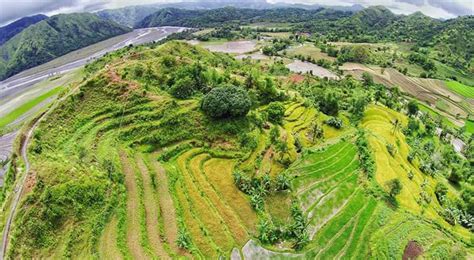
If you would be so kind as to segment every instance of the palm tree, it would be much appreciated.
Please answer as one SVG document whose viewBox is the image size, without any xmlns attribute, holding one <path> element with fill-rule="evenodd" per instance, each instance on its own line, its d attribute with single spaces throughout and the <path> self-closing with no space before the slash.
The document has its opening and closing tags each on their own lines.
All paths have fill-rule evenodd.
<svg viewBox="0 0 474 260">
<path fill-rule="evenodd" d="M 392 135 L 396 133 L 395 132 L 399 131 L 400 127 L 401 127 L 401 123 L 397 117 L 396 119 L 392 121 L 393 128 L 392 129 Z"/>
</svg>

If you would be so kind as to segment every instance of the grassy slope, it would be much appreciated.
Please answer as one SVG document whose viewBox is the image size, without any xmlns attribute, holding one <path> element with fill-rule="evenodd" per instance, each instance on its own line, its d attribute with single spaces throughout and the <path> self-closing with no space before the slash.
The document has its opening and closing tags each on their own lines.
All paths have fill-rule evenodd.
<svg viewBox="0 0 474 260">
<path fill-rule="evenodd" d="M 449 81 L 445 83 L 448 87 L 449 88 L 455 92 L 465 97 L 470 98 L 474 98 L 474 87 L 472 87 L 468 86 L 456 81 Z"/>
<path fill-rule="evenodd" d="M 223 123 L 208 120 L 199 110 L 198 100 L 176 101 L 163 92 L 141 89 L 142 83 L 123 77 L 115 77 L 113 72 L 123 75 L 125 70 L 136 65 L 139 60 L 155 65 L 155 71 L 166 74 L 166 68 L 160 67 L 157 58 L 171 53 L 198 59 L 204 62 L 208 59 L 226 60 L 226 56 L 214 56 L 200 48 L 195 49 L 181 43 L 174 43 L 154 49 L 145 51 L 123 63 L 111 65 L 111 69 L 103 69 L 80 89 L 81 93 L 68 100 L 41 127 L 32 148 L 40 144 L 44 150 L 39 154 L 34 154 L 34 168 L 47 189 L 39 188 L 31 193 L 31 198 L 19 212 L 11 256 L 28 256 L 34 254 L 42 257 L 91 256 L 151 257 L 161 255 L 173 257 L 186 256 L 201 258 L 228 256 L 233 248 L 240 248 L 251 238 L 257 235 L 255 228 L 259 217 L 249 204 L 249 198 L 237 189 L 233 182 L 232 171 L 236 167 L 253 172 L 270 172 L 274 177 L 284 168 L 278 160 L 286 158 L 297 161 L 289 170 L 292 176 L 298 176 L 293 182 L 293 195 L 300 199 L 309 222 L 312 240 L 302 253 L 307 258 L 315 257 L 326 258 L 348 257 L 363 258 L 380 247 L 378 256 L 400 258 L 407 239 L 417 238 L 421 230 L 434 227 L 423 220 L 402 239 L 384 240 L 380 227 L 388 223 L 388 229 L 395 229 L 406 217 L 402 210 L 392 210 L 365 193 L 355 146 L 351 134 L 353 130 L 344 114 L 341 115 L 345 126 L 339 131 L 321 123 L 328 118 L 311 107 L 306 107 L 300 102 L 287 102 L 280 138 L 287 142 L 288 152 L 267 156 L 275 148 L 269 140 L 268 131 L 263 128 L 252 131 L 238 124 L 240 130 L 254 133 L 258 144 L 253 151 L 241 150 L 235 136 L 229 134 Z M 419 187 L 406 181 L 406 160 L 407 146 L 401 134 L 390 135 L 390 120 L 397 116 L 405 125 L 406 119 L 398 113 L 376 106 L 370 106 L 362 125 L 370 132 L 369 142 L 376 152 L 377 171 L 376 180 L 384 187 L 385 179 L 400 176 L 405 187 L 398 199 L 402 208 L 418 215 L 421 211 L 409 193 L 419 194 Z M 48 244 L 31 244 L 31 227 L 43 221 L 33 213 L 47 208 L 71 210 L 62 206 L 71 204 L 86 210 L 59 220 L 57 225 L 45 234 Z M 84 183 L 91 183 L 88 192 L 99 190 L 92 201 L 83 201 L 78 197 L 59 205 L 54 203 L 60 194 L 72 194 Z M 465 232 L 457 226 L 452 229 L 436 217 L 436 200 L 424 212 L 427 218 L 449 231 L 464 237 Z M 314 121 L 324 126 L 325 143 L 310 140 L 308 130 Z M 280 195 L 266 199 L 267 207 L 289 207 L 291 196 Z M 182 144 L 191 144 L 168 160 L 158 163 L 156 157 Z M 387 157 L 385 142 L 395 142 L 394 138 L 401 140 L 396 159 Z M 270 209 L 263 214 L 271 214 L 274 221 L 289 221 L 286 210 Z M 316 145 L 327 148 L 309 150 L 302 156 L 297 153 L 295 140 L 299 140 L 306 148 Z M 189 250 L 178 249 L 176 239 L 184 237 L 190 238 Z M 434 233 L 440 237 L 437 241 L 450 245 L 456 240 Z M 152 242 L 157 231 L 160 235 L 161 248 Z M 49 190 L 53 190 L 51 201 L 44 201 L 39 198 L 49 198 Z M 417 172 L 416 185 L 421 179 L 421 173 Z M 433 180 L 427 187 L 432 194 Z M 64 190 L 63 183 L 67 183 L 69 189 Z"/>
<path fill-rule="evenodd" d="M 59 93 L 63 88 L 61 87 L 57 87 L 33 99 L 26 102 L 15 109 L 5 116 L 1 118 L 0 119 L 0 128 L 4 127 L 18 119 L 21 116 L 45 100 Z"/>
<path fill-rule="evenodd" d="M 407 122 L 407 118 L 399 113 L 389 109 L 378 106 L 371 105 L 367 111 L 363 123 L 363 127 L 370 131 L 369 143 L 374 151 L 377 167 L 376 180 L 384 189 L 388 189 L 386 185 L 388 181 L 395 178 L 399 178 L 404 187 L 401 192 L 397 197 L 401 207 L 415 214 L 420 214 L 436 223 L 446 229 L 469 241 L 470 233 L 465 229 L 457 225 L 453 227 L 446 223 L 437 213 L 441 208 L 434 194 L 434 189 L 437 182 L 442 181 L 440 176 L 432 177 L 425 175 L 415 166 L 407 161 L 407 156 L 410 149 L 406 143 L 404 135 L 398 130 L 394 130 L 391 122 L 397 118 L 405 126 Z M 421 192 L 426 192 L 432 198 L 430 204 L 426 205 L 418 203 Z M 390 155 L 386 147 L 389 143 L 396 147 L 396 153 L 394 157 Z M 408 171 L 414 172 L 414 177 L 411 181 L 408 177 Z M 449 192 L 453 193 L 456 192 L 454 187 L 450 187 Z M 420 184 L 427 183 L 424 185 Z"/>
</svg>

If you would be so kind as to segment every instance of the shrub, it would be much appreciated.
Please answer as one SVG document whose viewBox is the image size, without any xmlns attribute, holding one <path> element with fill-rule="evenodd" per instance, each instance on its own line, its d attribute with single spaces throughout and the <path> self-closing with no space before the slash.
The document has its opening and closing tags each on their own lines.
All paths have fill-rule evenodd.
<svg viewBox="0 0 474 260">
<path fill-rule="evenodd" d="M 435 189 L 435 194 L 437 198 L 441 205 L 444 204 L 445 197 L 447 194 L 448 190 L 447 186 L 442 183 L 437 183 Z"/>
<path fill-rule="evenodd" d="M 392 157 L 395 155 L 396 151 L 395 146 L 392 144 L 387 144 L 386 146 L 387 150 Z"/>
<path fill-rule="evenodd" d="M 331 118 L 325 121 L 326 124 L 337 129 L 341 129 L 343 127 L 343 123 L 341 119 L 335 117 L 331 117 Z"/>
<path fill-rule="evenodd" d="M 189 249 L 191 246 L 191 241 L 188 233 L 185 231 L 181 229 L 180 229 L 178 233 L 178 237 L 176 242 L 178 246 L 179 247 L 183 249 Z"/>
<path fill-rule="evenodd" d="M 376 167 L 376 165 L 374 159 L 373 159 L 371 151 L 368 146 L 368 142 L 363 131 L 359 131 L 358 136 L 356 141 L 357 149 L 358 147 L 359 158 L 361 162 L 361 166 L 365 173 L 367 174 L 368 178 L 372 178 L 375 173 Z"/>
<path fill-rule="evenodd" d="M 251 101 L 247 91 L 239 87 L 231 86 L 227 87 L 220 87 L 212 89 L 202 100 L 201 109 L 209 116 L 215 118 L 242 117 L 246 115 L 250 109 L 251 105 Z"/>
<path fill-rule="evenodd" d="M 339 98 L 335 93 L 331 92 L 329 92 L 324 95 L 318 102 L 320 110 L 324 113 L 331 116 L 337 116 L 337 115 L 339 111 Z"/>
<path fill-rule="evenodd" d="M 417 114 L 419 110 L 417 102 L 415 100 L 411 100 L 408 104 L 407 106 L 408 114 L 411 115 L 415 115 Z"/>
<path fill-rule="evenodd" d="M 403 187 L 403 186 L 399 179 L 397 178 L 395 179 L 393 179 L 388 182 L 389 192 L 390 196 L 393 197 L 394 197 L 400 193 Z"/>
<path fill-rule="evenodd" d="M 268 116 L 268 120 L 273 123 L 276 124 L 281 124 L 283 120 L 285 111 L 285 109 L 281 102 L 273 102 L 271 103 L 270 103 L 266 110 Z"/>
<path fill-rule="evenodd" d="M 288 174 L 284 173 L 280 174 L 279 174 L 276 179 L 276 189 L 277 191 L 281 191 L 286 190 L 290 188 L 290 180 Z"/>
<path fill-rule="evenodd" d="M 195 92 L 194 88 L 193 87 L 194 84 L 191 78 L 187 77 L 184 77 L 184 78 L 177 80 L 169 90 L 170 94 L 179 99 L 186 99 L 191 97 Z"/>
<path fill-rule="evenodd" d="M 374 84 L 373 78 L 372 75 L 371 75 L 367 72 L 363 72 L 362 76 L 363 84 L 366 86 L 370 86 Z"/>
</svg>

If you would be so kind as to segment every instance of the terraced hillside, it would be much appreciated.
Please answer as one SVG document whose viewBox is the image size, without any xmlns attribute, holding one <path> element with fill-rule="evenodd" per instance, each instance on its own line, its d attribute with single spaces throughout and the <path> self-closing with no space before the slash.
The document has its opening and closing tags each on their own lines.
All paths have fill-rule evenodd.
<svg viewBox="0 0 474 260">
<path fill-rule="evenodd" d="M 348 258 L 401 258 L 408 244 L 416 242 L 429 257 L 471 256 L 470 231 L 459 223 L 450 224 L 438 213 L 443 209 L 433 192 L 438 181 L 448 184 L 447 197 L 458 198 L 460 192 L 439 175 L 427 177 L 406 159 L 411 142 L 399 131 L 407 125 L 406 117 L 381 105 L 367 105 L 375 94 L 382 94 L 381 104 L 396 96 L 363 85 L 352 77 L 331 82 L 308 77 L 299 86 L 288 82 L 287 76 L 271 72 L 267 65 L 249 61 L 238 61 L 228 54 L 212 53 L 200 47 L 177 41 L 160 44 L 132 47 L 109 54 L 87 66 L 83 82 L 40 122 L 29 148 L 32 169 L 27 176 L 26 191 L 12 227 L 8 255 L 12 258 L 98 258 L 105 259 L 230 258 L 288 258 L 311 259 Z M 397 177 L 404 184 L 399 194 L 394 194 L 385 181 Z M 423 191 L 430 195 L 431 203 L 420 205 L 414 203 Z M 387 157 L 386 143 L 393 143 L 399 152 L 392 158 Z M 391 132 L 393 119 L 398 118 L 398 130 Z M 414 172 L 414 179 L 407 178 L 410 171 Z M 445 146 L 437 142 L 436 149 Z"/>
</svg>

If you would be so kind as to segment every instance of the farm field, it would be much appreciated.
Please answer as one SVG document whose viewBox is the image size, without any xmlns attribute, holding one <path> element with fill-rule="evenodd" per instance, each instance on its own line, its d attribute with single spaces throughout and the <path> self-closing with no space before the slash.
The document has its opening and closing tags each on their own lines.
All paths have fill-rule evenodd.
<svg viewBox="0 0 474 260">
<path fill-rule="evenodd" d="M 389 67 L 382 74 L 378 67 L 345 62 L 342 69 L 355 77 L 339 77 L 329 70 L 311 63 L 299 61 L 287 64 L 287 57 L 276 58 L 258 53 L 261 42 L 246 40 L 200 42 L 180 40 L 146 46 L 136 46 L 114 52 L 90 64 L 83 70 L 84 78 L 73 88 L 55 88 L 46 94 L 53 96 L 63 89 L 64 101 L 48 113 L 35 130 L 28 148 L 31 171 L 27 174 L 25 190 L 12 227 L 8 256 L 12 258 L 56 258 L 67 257 L 117 259 L 222 258 L 241 259 L 322 259 L 407 258 L 415 247 L 426 258 L 447 258 L 460 255 L 468 257 L 472 255 L 472 232 L 465 225 L 463 212 L 454 217 L 446 214 L 456 200 L 464 202 L 466 183 L 454 184 L 456 171 L 466 171 L 468 160 L 433 133 L 439 125 L 436 110 L 460 114 L 458 120 L 464 122 L 468 116 L 469 101 L 447 88 L 443 81 L 406 76 Z M 369 82 L 360 82 L 359 77 L 366 71 L 372 73 L 375 82 L 392 86 L 399 85 L 407 96 Z M 409 102 L 413 98 L 434 102 L 435 110 L 416 102 L 416 110 L 408 117 Z M 322 56 L 317 47 L 297 50 Z M 445 167 L 455 164 L 457 169 L 450 172 Z M 245 55 L 256 55 L 250 59 L 240 60 Z M 290 81 L 296 74 L 301 80 Z"/>
<path fill-rule="evenodd" d="M 225 41 L 221 42 L 203 42 L 199 43 L 199 44 L 213 52 L 220 52 L 224 53 L 241 54 L 248 53 L 254 51 L 257 45 L 258 44 L 254 41 Z"/>
<path fill-rule="evenodd" d="M 298 55 L 302 55 L 306 57 L 310 57 L 317 61 L 317 60 L 322 59 L 326 59 L 330 61 L 334 61 L 337 60 L 333 57 L 328 56 L 326 53 L 320 52 L 322 51 L 318 48 L 308 43 L 307 43 L 300 46 L 292 47 L 287 50 L 287 55 L 292 56 Z"/>
<path fill-rule="evenodd" d="M 377 168 L 375 179 L 381 187 L 387 189 L 389 181 L 396 178 L 400 180 L 404 188 L 398 196 L 400 202 L 400 206 L 404 208 L 415 215 L 420 214 L 457 234 L 464 239 L 469 239 L 470 234 L 460 227 L 450 227 L 437 213 L 440 209 L 440 205 L 436 199 L 434 192 L 436 183 L 443 180 L 436 176 L 434 177 L 427 176 L 411 163 L 407 159 L 410 148 L 407 144 L 404 135 L 398 130 L 394 129 L 392 122 L 397 119 L 403 126 L 407 124 L 407 118 L 400 114 L 392 110 L 376 106 L 372 106 L 368 108 L 362 124 L 371 134 L 368 139 L 371 146 L 374 151 Z M 390 155 L 386 146 L 392 144 L 395 148 L 395 155 Z M 431 197 L 430 202 L 426 204 L 422 201 L 421 195 L 425 193 L 424 198 L 427 196 Z M 457 192 L 453 187 L 447 191 L 456 195 Z M 407 172 L 411 172 L 414 176 L 409 178 Z"/>
<path fill-rule="evenodd" d="M 454 117 L 459 114 L 463 118 L 467 117 L 472 111 L 472 102 L 448 89 L 443 81 L 434 79 L 423 79 L 406 76 L 393 69 L 385 69 L 384 74 L 381 74 L 380 68 L 371 68 L 367 66 L 359 64 L 346 63 L 340 68 L 347 73 L 360 78 L 363 72 L 367 72 L 373 75 L 375 82 L 393 87 L 397 86 L 403 91 L 415 97 L 420 100 L 433 104 L 439 102 L 443 102 L 445 105 L 443 111 Z M 463 105 L 463 102 L 469 102 L 467 106 Z"/>
<path fill-rule="evenodd" d="M 446 82 L 446 84 L 448 87 L 448 88 L 457 93 L 465 97 L 470 98 L 474 98 L 474 87 L 471 87 L 455 81 L 450 81 Z"/>
<path fill-rule="evenodd" d="M 309 73 L 315 76 L 321 77 L 322 78 L 326 77 L 331 79 L 335 79 L 339 77 L 338 76 L 332 72 L 320 66 L 308 62 L 304 62 L 297 60 L 296 60 L 291 63 L 287 65 L 287 67 L 290 71 L 298 73 Z"/>
<path fill-rule="evenodd" d="M 61 87 L 57 87 L 31 100 L 26 102 L 15 109 L 8 114 L 4 116 L 0 119 L 0 128 L 4 127 L 10 124 L 15 122 L 22 116 L 30 110 L 39 105 L 44 101 L 46 101 L 51 98 L 58 94 L 63 88 Z"/>
</svg>

